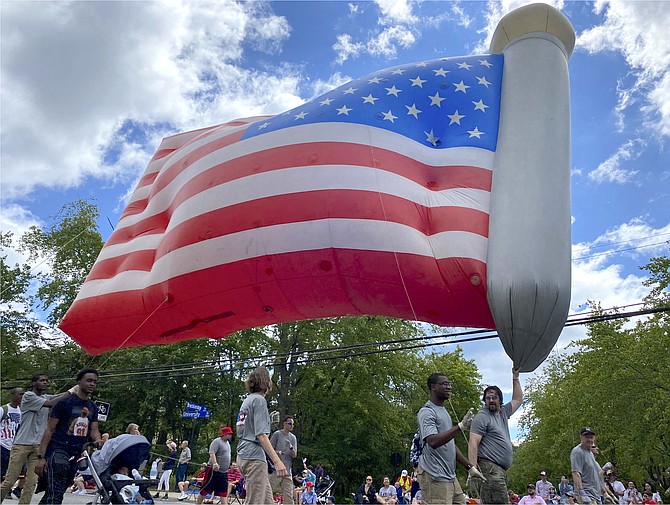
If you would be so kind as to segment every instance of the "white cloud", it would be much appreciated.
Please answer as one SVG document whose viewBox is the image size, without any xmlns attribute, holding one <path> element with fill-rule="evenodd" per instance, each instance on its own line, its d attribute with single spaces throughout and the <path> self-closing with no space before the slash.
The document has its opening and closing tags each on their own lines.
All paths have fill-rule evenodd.
<svg viewBox="0 0 670 505">
<path fill-rule="evenodd" d="M 355 58 L 365 50 L 365 45 L 361 42 L 354 42 L 350 34 L 341 34 L 336 37 L 336 41 L 332 47 L 336 54 L 335 63 L 341 64 L 351 58 Z"/>
<path fill-rule="evenodd" d="M 585 50 L 591 53 L 614 51 L 621 53 L 633 71 L 634 81 L 631 85 L 620 84 L 618 111 L 623 114 L 634 105 L 646 113 L 646 126 L 655 133 L 670 136 L 670 33 L 667 29 L 667 20 L 670 16 L 670 2 L 633 2 L 618 0 L 608 0 L 595 3 L 594 11 L 604 14 L 604 22 L 579 34 L 577 41 L 577 49 Z"/>
<path fill-rule="evenodd" d="M 161 134 L 266 112 L 277 112 L 300 102 L 297 90 L 299 78 L 294 69 L 278 69 L 272 74 L 240 68 L 245 47 L 270 53 L 279 52 L 290 31 L 287 20 L 273 14 L 260 2 L 241 3 L 230 1 L 214 3 L 174 1 L 167 2 L 2 2 L 2 132 L 3 200 L 25 198 L 35 186 L 68 188 L 78 185 L 87 177 L 133 179 L 137 173 L 136 157 L 127 152 L 121 153 L 121 161 L 112 167 L 105 164 L 104 155 L 129 120 L 148 126 L 157 124 Z"/>
<path fill-rule="evenodd" d="M 380 24 L 390 24 L 403 23 L 412 24 L 417 22 L 417 18 L 413 12 L 413 3 L 409 2 L 406 0 L 374 0 L 380 9 L 381 15 L 379 20 Z"/>
<path fill-rule="evenodd" d="M 452 6 L 452 11 L 456 16 L 458 20 L 458 25 L 463 27 L 468 28 L 473 21 L 473 19 L 465 13 L 465 11 L 461 8 L 459 4 L 455 2 Z"/>
<path fill-rule="evenodd" d="M 575 245 L 573 249 L 573 257 L 575 261 L 611 256 L 617 253 L 625 254 L 632 257 L 647 257 L 666 252 L 670 238 L 670 223 L 662 224 L 656 229 L 642 217 L 636 217 L 627 222 L 614 227 L 601 235 L 593 241 L 588 243 Z"/>
<path fill-rule="evenodd" d="M 396 56 L 398 47 L 405 48 L 409 47 L 416 42 L 416 37 L 413 30 L 405 26 L 399 25 L 395 25 L 386 28 L 372 40 L 368 42 L 367 48 L 369 53 L 375 56 L 382 56 L 388 58 L 393 58 Z"/>
<path fill-rule="evenodd" d="M 613 183 L 624 184 L 632 181 L 638 170 L 633 170 L 622 168 L 624 162 L 635 160 L 641 155 L 643 148 L 647 145 L 644 140 L 638 138 L 636 139 L 630 139 L 620 146 L 614 154 L 604 161 L 594 170 L 588 173 L 588 177 L 596 183 L 611 182 Z"/>
<path fill-rule="evenodd" d="M 2 255 L 6 256 L 6 263 L 11 267 L 17 264 L 23 264 L 28 262 L 28 255 L 17 250 L 19 238 L 32 226 L 42 226 L 43 224 L 39 218 L 18 204 L 3 205 L 0 211 L 0 231 L 7 233 L 11 232 L 13 234 L 12 241 L 12 248 L 2 249 Z"/>
<path fill-rule="evenodd" d="M 347 33 L 337 35 L 336 40 L 332 47 L 336 54 L 334 63 L 341 64 L 350 59 L 364 54 L 391 59 L 396 57 L 399 48 L 405 49 L 415 44 L 421 32 L 417 27 L 418 19 L 413 10 L 415 4 L 404 0 L 374 0 L 380 12 L 376 23 L 381 27 L 371 30 L 364 41 L 354 41 L 353 37 Z M 350 3 L 350 15 L 359 12 L 351 9 Z"/>
</svg>

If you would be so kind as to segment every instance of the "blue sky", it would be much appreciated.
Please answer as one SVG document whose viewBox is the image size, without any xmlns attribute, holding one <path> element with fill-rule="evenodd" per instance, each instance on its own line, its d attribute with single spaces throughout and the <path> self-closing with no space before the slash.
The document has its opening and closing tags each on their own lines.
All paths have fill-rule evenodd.
<svg viewBox="0 0 670 505">
<path fill-rule="evenodd" d="M 108 236 L 136 182 L 162 137 L 181 131 L 224 122 L 238 117 L 281 113 L 352 79 L 388 67 L 422 60 L 485 53 L 493 30 L 503 13 L 528 2 L 377 1 L 373 2 L 186 2 L 175 0 L 168 2 L 2 2 L 2 202 L 1 229 L 19 234 L 32 224 L 45 224 L 67 200 L 94 197 L 101 211 L 101 231 Z M 572 118 L 573 311 L 581 311 L 587 300 L 601 301 L 603 308 L 639 302 L 646 292 L 640 267 L 653 255 L 667 254 L 670 237 L 670 168 L 667 144 L 670 133 L 670 35 L 665 22 L 670 18 L 670 2 L 553 2 L 573 22 L 578 41 L 570 63 Z M 487 383 L 497 382 L 509 392 L 509 371 L 498 366 L 502 347 L 489 341 L 465 345 L 466 354 L 476 359 Z M 580 327 L 564 331 L 557 350 L 584 333 Z"/>
</svg>

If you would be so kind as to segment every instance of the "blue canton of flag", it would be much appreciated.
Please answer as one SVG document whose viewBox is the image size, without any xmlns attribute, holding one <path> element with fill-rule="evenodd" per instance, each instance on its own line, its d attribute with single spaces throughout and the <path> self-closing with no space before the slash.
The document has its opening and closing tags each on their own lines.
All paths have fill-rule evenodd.
<svg viewBox="0 0 670 505">
<path fill-rule="evenodd" d="M 470 146 L 495 151 L 497 141 L 503 61 L 503 55 L 488 55 L 446 58 L 388 68 L 355 80 L 287 112 L 259 122 L 249 127 L 242 138 L 244 139 L 293 126 L 332 122 L 355 123 L 381 128 L 401 134 L 425 145 L 439 149 L 451 147 Z"/>
</svg>

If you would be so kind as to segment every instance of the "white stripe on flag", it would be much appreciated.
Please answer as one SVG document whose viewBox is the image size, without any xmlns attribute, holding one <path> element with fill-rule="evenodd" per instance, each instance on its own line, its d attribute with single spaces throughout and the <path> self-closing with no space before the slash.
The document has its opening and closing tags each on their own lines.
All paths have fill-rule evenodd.
<svg viewBox="0 0 670 505">
<path fill-rule="evenodd" d="M 111 279 L 87 281 L 81 289 L 77 298 L 82 299 L 110 293 L 142 289 L 177 276 L 237 261 L 269 255 L 332 248 L 404 253 L 440 259 L 460 257 L 486 262 L 487 238 L 477 234 L 459 231 L 450 231 L 427 236 L 412 227 L 392 222 L 352 219 L 328 219 L 277 225 L 235 233 L 189 245 L 171 252 L 156 261 L 151 272 L 139 271 L 123 271 Z"/>
</svg>

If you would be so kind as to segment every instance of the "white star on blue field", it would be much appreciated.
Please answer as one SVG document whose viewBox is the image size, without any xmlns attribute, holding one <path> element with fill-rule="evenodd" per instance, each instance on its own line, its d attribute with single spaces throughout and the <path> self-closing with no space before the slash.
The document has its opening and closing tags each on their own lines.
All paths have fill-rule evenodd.
<svg viewBox="0 0 670 505">
<path fill-rule="evenodd" d="M 349 82 L 305 104 L 249 127 L 243 136 L 244 139 L 293 126 L 326 122 L 338 122 L 364 124 L 394 131 L 430 147 L 441 149 L 459 146 L 478 147 L 494 151 L 496 147 L 503 63 L 503 55 L 481 55 L 466 57 L 444 58 L 392 67 Z"/>
</svg>

